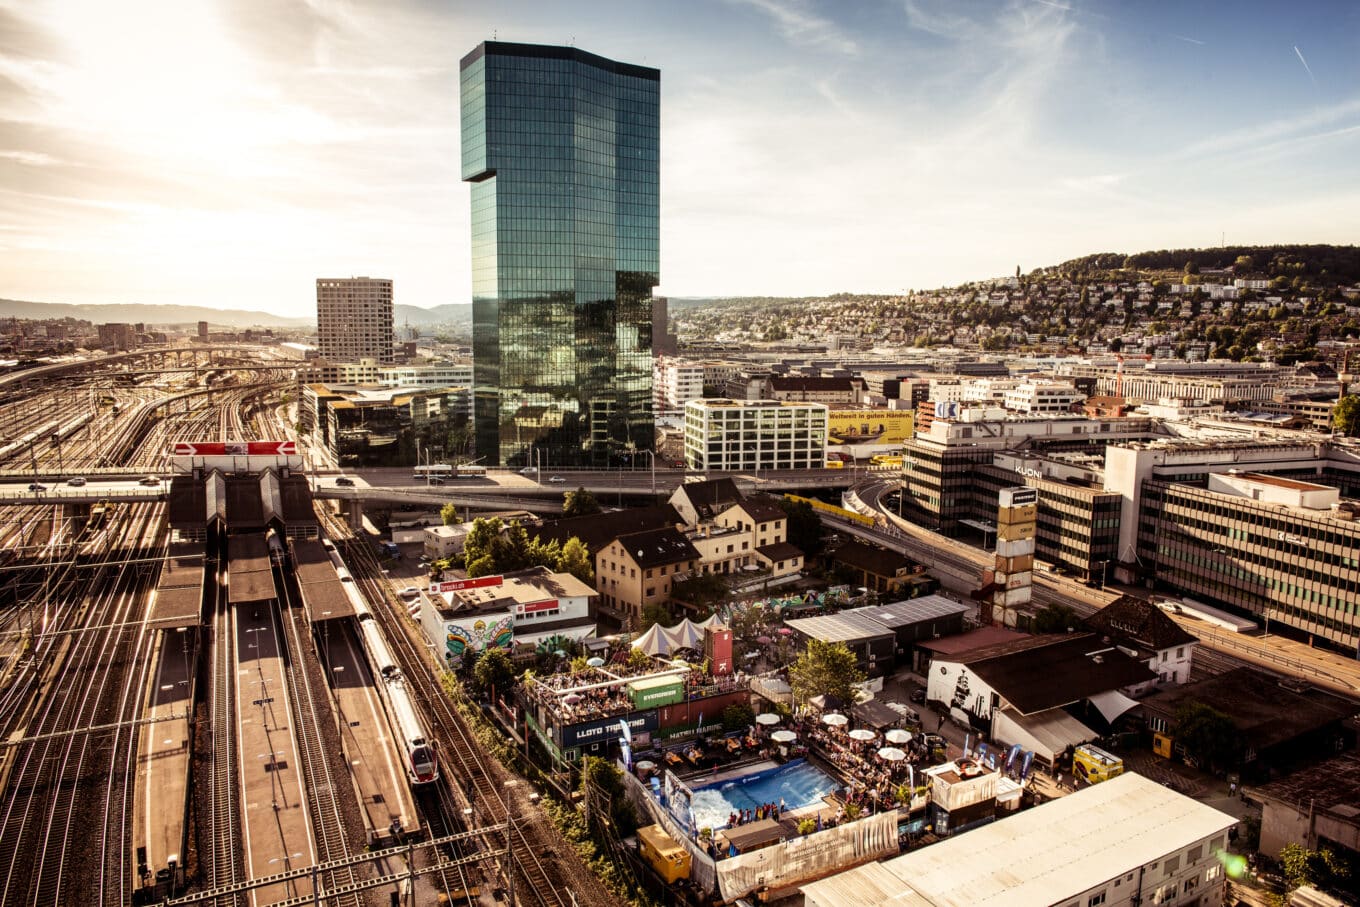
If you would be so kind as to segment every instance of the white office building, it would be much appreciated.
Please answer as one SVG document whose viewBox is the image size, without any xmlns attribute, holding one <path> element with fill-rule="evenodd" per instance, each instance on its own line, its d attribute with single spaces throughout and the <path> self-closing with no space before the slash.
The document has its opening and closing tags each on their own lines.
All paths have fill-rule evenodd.
<svg viewBox="0 0 1360 907">
<path fill-rule="evenodd" d="M 766 469 L 825 468 L 829 409 L 825 404 L 788 401 L 718 399 L 689 401 L 685 406 L 684 451 L 687 468 L 714 471 L 752 471 Z"/>
<path fill-rule="evenodd" d="M 705 368 L 702 364 L 669 357 L 658 357 L 654 367 L 654 404 L 657 412 L 675 412 L 681 410 L 688 401 L 703 398 L 703 392 Z"/>
<path fill-rule="evenodd" d="M 1070 412 L 1073 405 L 1085 401 L 1086 395 L 1069 383 L 1025 381 L 1017 384 L 1005 391 L 1003 401 L 1005 409 L 1029 414 L 1062 413 Z"/>
</svg>

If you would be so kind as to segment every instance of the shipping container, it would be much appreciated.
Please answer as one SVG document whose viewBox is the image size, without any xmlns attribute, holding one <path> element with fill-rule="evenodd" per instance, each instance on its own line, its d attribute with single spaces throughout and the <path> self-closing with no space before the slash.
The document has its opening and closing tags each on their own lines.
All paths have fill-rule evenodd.
<svg viewBox="0 0 1360 907">
<path fill-rule="evenodd" d="M 636 709 L 647 709 L 674 704 L 683 700 L 684 696 L 683 678 L 677 676 L 646 677 L 629 683 L 627 688 L 630 699 Z"/>
</svg>

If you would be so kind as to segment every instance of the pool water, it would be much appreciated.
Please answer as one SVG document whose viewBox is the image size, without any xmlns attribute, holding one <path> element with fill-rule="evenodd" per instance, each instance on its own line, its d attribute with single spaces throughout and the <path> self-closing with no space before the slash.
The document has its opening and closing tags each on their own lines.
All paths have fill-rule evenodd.
<svg viewBox="0 0 1360 907">
<path fill-rule="evenodd" d="M 784 801 L 786 809 L 791 810 L 819 803 L 825 795 L 837 789 L 840 784 L 814 766 L 802 760 L 794 760 L 780 767 L 741 778 L 730 779 L 711 786 L 694 790 L 691 805 L 696 829 L 707 827 L 716 829 L 725 826 L 731 813 L 743 809 L 753 809 L 765 803 Z"/>
</svg>

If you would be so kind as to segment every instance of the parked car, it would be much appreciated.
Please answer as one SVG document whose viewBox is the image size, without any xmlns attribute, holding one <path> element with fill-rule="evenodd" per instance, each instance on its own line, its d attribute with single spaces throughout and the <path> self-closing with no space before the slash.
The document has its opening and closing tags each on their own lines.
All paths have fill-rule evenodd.
<svg viewBox="0 0 1360 907">
<path fill-rule="evenodd" d="M 529 466 L 519 470 L 520 475 L 528 476 L 537 475 L 539 471 L 537 467 Z"/>
<path fill-rule="evenodd" d="M 71 486 L 78 487 L 85 486 L 87 482 L 86 478 L 81 476 L 74 476 L 67 480 L 67 484 Z"/>
<path fill-rule="evenodd" d="M 335 485 L 342 487 L 353 487 L 355 484 L 353 479 L 342 475 L 335 480 Z"/>
<path fill-rule="evenodd" d="M 139 484 L 146 486 L 158 486 L 161 484 L 161 480 L 156 476 L 148 475 L 139 480 Z"/>
<path fill-rule="evenodd" d="M 566 479 L 559 475 L 552 475 L 549 480 L 550 483 L 555 484 L 566 484 Z"/>
<path fill-rule="evenodd" d="M 401 590 L 399 594 L 405 598 L 417 597 L 420 593 L 419 588 L 414 586 L 410 586 Z"/>
</svg>

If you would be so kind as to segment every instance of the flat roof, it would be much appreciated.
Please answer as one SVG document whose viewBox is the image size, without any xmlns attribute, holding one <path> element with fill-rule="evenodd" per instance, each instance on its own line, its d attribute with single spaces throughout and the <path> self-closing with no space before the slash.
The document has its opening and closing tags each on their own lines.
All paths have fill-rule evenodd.
<svg viewBox="0 0 1360 907">
<path fill-rule="evenodd" d="M 967 613 L 970 607 L 940 595 L 933 594 L 873 607 L 867 607 L 852 609 L 843 613 L 861 613 L 890 628 L 896 628 L 930 620 Z"/>
<path fill-rule="evenodd" d="M 276 596 L 266 540 L 262 533 L 231 536 L 228 543 L 229 559 L 228 583 L 229 587 L 229 602 L 234 603 L 273 600 Z"/>
<path fill-rule="evenodd" d="M 1115 778 L 882 863 L 898 880 L 898 885 L 921 898 L 885 902 L 936 907 L 1016 907 L 1060 903 L 1234 826 L 1237 819 L 1131 771 Z M 817 884 L 840 887 L 841 899 L 815 903 L 865 907 L 886 903 L 869 889 L 855 887 L 841 875 Z"/>
<path fill-rule="evenodd" d="M 994 626 L 983 626 L 964 633 L 935 640 L 921 640 L 916 645 L 940 655 L 957 656 L 983 648 L 1022 639 L 1032 638 L 1027 634 Z"/>
<path fill-rule="evenodd" d="M 1307 482 L 1254 472 L 1241 473 L 1236 477 L 1259 484 L 1270 485 L 1291 490 L 1305 491 L 1334 490 L 1333 486 L 1328 486 L 1315 483 Z"/>
<path fill-rule="evenodd" d="M 189 542 L 172 543 L 164 562 L 151 607 L 150 622 L 157 625 L 180 627 L 196 625 L 201 619 L 203 577 L 205 568 L 203 543 Z"/>
<path fill-rule="evenodd" d="M 871 639 L 894 635 L 892 630 L 872 618 L 850 611 L 788 620 L 786 625 L 806 636 L 829 642 L 847 642 Z"/>
</svg>

